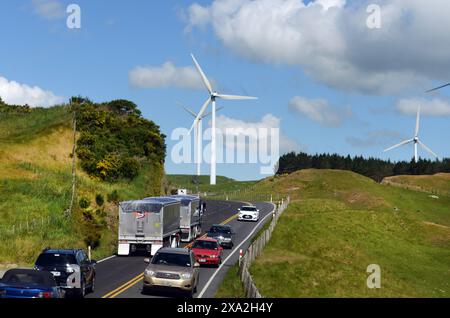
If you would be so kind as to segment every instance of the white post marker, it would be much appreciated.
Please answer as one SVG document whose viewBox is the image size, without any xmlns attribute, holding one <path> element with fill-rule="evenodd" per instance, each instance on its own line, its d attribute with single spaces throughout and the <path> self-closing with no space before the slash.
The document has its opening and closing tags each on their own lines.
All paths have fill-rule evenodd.
<svg viewBox="0 0 450 318">
<path fill-rule="evenodd" d="M 88 246 L 88 257 L 91 262 L 91 246 Z"/>
<path fill-rule="evenodd" d="M 239 266 L 241 266 L 241 262 L 243 255 L 243 251 L 244 250 L 240 249 L 239 254 Z"/>
</svg>

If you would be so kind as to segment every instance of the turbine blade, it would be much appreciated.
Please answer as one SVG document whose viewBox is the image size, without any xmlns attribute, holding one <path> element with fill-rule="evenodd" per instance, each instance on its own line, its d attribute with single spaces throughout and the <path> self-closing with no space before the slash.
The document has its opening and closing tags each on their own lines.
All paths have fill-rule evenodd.
<svg viewBox="0 0 450 318">
<path fill-rule="evenodd" d="M 420 141 L 418 141 L 419 145 L 428 152 L 432 155 L 437 158 L 439 158 L 438 155 L 433 152 L 430 148 Z"/>
<path fill-rule="evenodd" d="M 420 115 L 421 109 L 420 105 L 419 105 L 417 113 L 416 124 L 415 135 L 413 136 L 417 137 L 419 133 L 420 125 Z"/>
<path fill-rule="evenodd" d="M 394 149 L 404 145 L 410 143 L 414 141 L 413 139 L 409 139 L 411 140 L 406 140 L 398 144 L 384 150 L 384 152 L 387 152 Z"/>
<path fill-rule="evenodd" d="M 211 84 L 200 66 L 193 54 L 191 54 L 191 56 L 198 71 L 201 76 L 203 82 L 205 86 L 211 95 L 213 92 L 213 90 Z"/>
<path fill-rule="evenodd" d="M 450 83 L 447 83 L 447 84 L 431 89 L 425 92 L 428 93 L 441 89 L 445 87 L 450 86 Z"/>
<path fill-rule="evenodd" d="M 226 100 L 254 100 L 259 99 L 256 97 L 246 96 L 230 95 L 218 94 L 216 97 Z"/>
<path fill-rule="evenodd" d="M 209 97 L 202 107 L 200 111 L 194 120 L 194 121 L 188 134 L 190 135 L 192 131 L 197 124 L 200 120 L 202 116 L 209 104 L 211 100 L 211 97 Z"/>
<path fill-rule="evenodd" d="M 211 115 L 212 113 L 213 112 L 209 112 L 207 113 L 200 118 L 202 119 Z M 216 109 L 216 113 L 217 112 L 224 108 L 225 107 L 220 107 Z"/>
<path fill-rule="evenodd" d="M 184 106 L 181 102 L 177 101 L 177 104 L 184 109 L 184 110 L 195 118 L 198 115 L 190 109 Z"/>
</svg>

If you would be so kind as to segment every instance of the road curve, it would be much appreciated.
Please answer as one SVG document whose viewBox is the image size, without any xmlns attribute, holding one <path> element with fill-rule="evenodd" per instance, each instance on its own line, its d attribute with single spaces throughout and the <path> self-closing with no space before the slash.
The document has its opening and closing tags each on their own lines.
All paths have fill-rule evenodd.
<svg viewBox="0 0 450 318">
<path fill-rule="evenodd" d="M 222 265 L 218 268 L 206 268 L 202 267 L 200 270 L 200 278 L 197 293 L 193 296 L 206 298 L 213 297 L 217 289 L 224 277 L 228 269 L 238 261 L 239 255 L 239 249 L 243 249 L 247 248 L 254 233 L 270 218 L 269 214 L 273 211 L 274 207 L 271 203 L 258 203 L 254 204 L 260 209 L 260 220 L 258 223 L 252 222 L 240 222 L 236 220 L 237 209 L 243 204 L 242 202 L 220 201 L 207 201 L 207 211 L 204 216 L 203 232 L 207 231 L 212 224 L 226 223 L 232 226 L 236 233 L 234 240 L 234 248 L 231 250 L 224 250 Z M 96 288 L 95 292 L 87 295 L 88 298 L 140 298 L 163 297 L 184 297 L 179 293 L 171 291 L 165 292 L 156 292 L 152 294 L 142 294 L 142 275 L 146 265 L 143 260 L 145 255 L 136 255 L 125 257 L 113 257 L 105 260 L 97 264 L 96 269 L 97 274 L 96 279 Z"/>
</svg>

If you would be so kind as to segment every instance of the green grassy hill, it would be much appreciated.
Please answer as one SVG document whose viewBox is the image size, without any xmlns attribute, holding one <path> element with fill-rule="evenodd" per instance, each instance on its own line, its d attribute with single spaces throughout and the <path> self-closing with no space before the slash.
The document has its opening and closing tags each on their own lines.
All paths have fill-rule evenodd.
<svg viewBox="0 0 450 318">
<path fill-rule="evenodd" d="M 418 191 L 428 192 L 428 193 L 445 195 L 450 196 L 450 173 L 440 173 L 433 175 L 422 175 L 418 176 L 406 175 L 396 176 L 385 178 L 383 181 L 384 184 L 389 184 L 406 188 Z"/>
<path fill-rule="evenodd" d="M 210 185 L 210 176 L 200 176 L 198 179 L 198 188 L 200 192 L 204 193 L 215 194 L 230 193 L 241 190 L 249 188 L 257 183 L 257 181 L 237 181 L 233 179 L 221 176 L 217 176 L 217 183 L 214 187 Z M 167 175 L 167 179 L 171 187 L 176 189 L 179 188 L 184 189 L 188 189 L 195 194 L 196 190 L 196 185 L 194 182 L 196 176 L 190 175 Z"/>
<path fill-rule="evenodd" d="M 350 172 L 331 170 L 303 170 L 286 176 L 266 179 L 254 187 L 262 191 L 278 191 L 290 194 L 292 202 L 281 218 L 274 232 L 272 239 L 250 270 L 262 294 L 268 297 L 450 297 L 450 197 L 443 196 L 438 199 L 431 198 L 429 194 L 377 183 L 366 177 Z M 368 289 L 366 285 L 367 274 L 366 269 L 369 264 L 381 265 L 381 289 Z M 230 274 L 218 293 L 219 297 L 232 297 L 241 293 L 235 282 L 236 276 Z"/>
<path fill-rule="evenodd" d="M 144 164 L 137 178 L 130 181 L 123 180 L 114 183 L 104 182 L 85 174 L 77 161 L 78 187 L 74 213 L 68 218 L 64 217 L 64 212 L 69 206 L 71 195 L 71 171 L 73 138 L 70 108 L 64 106 L 45 109 L 33 109 L 26 112 L 0 112 L 0 242 L 0 265 L 10 264 L 31 265 L 41 249 L 48 246 L 62 248 L 86 247 L 88 243 L 94 245 L 93 256 L 96 258 L 109 255 L 115 250 L 117 231 L 117 208 L 115 201 L 122 199 L 136 199 L 146 196 L 159 194 L 161 190 L 161 183 L 164 173 L 161 165 Z M 79 204 L 80 200 L 87 202 L 89 206 L 83 210 Z"/>
</svg>

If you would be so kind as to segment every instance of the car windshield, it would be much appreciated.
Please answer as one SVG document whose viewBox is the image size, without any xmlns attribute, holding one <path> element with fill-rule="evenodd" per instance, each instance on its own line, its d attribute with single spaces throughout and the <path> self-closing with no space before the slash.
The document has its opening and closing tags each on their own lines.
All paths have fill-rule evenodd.
<svg viewBox="0 0 450 318">
<path fill-rule="evenodd" d="M 216 250 L 218 249 L 218 245 L 217 242 L 209 241 L 195 241 L 194 245 L 193 243 L 193 248 L 201 249 Z"/>
<path fill-rule="evenodd" d="M 50 286 L 54 285 L 48 278 L 40 273 L 41 272 L 36 271 L 35 273 L 29 272 L 25 273 L 21 272 L 9 274 L 5 274 L 1 282 L 8 285 L 23 285 L 27 286 L 34 285 L 39 285 Z"/>
<path fill-rule="evenodd" d="M 184 267 L 191 267 L 191 261 L 190 256 L 186 254 L 168 253 L 158 253 L 153 257 L 152 262 L 152 264 L 159 265 L 177 266 Z"/>
<path fill-rule="evenodd" d="M 209 233 L 214 234 L 232 234 L 232 231 L 230 227 L 212 227 L 209 232 Z"/>
<path fill-rule="evenodd" d="M 57 266 L 71 264 L 76 264 L 76 262 L 75 255 L 71 254 L 53 254 L 47 253 L 49 254 L 41 254 L 38 258 L 36 262 L 37 267 L 38 266 Z"/>
<path fill-rule="evenodd" d="M 242 206 L 241 211 L 253 211 L 253 212 L 257 210 L 255 207 L 243 207 Z"/>
</svg>

